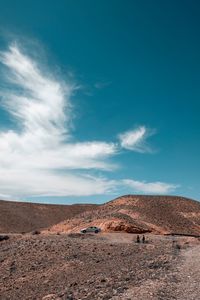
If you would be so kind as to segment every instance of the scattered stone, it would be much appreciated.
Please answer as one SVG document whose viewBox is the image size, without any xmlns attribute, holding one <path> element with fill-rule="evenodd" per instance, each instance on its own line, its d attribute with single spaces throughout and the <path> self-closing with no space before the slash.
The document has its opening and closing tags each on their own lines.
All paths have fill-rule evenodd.
<svg viewBox="0 0 200 300">
<path fill-rule="evenodd" d="M 9 236 L 7 235 L 0 235 L 0 241 L 8 240 L 9 238 Z"/>
<path fill-rule="evenodd" d="M 41 299 L 44 300 L 56 300 L 57 297 L 56 294 L 49 294 L 45 296 Z"/>
<path fill-rule="evenodd" d="M 32 235 L 38 235 L 42 233 L 38 230 L 36 230 L 32 232 Z"/>
</svg>

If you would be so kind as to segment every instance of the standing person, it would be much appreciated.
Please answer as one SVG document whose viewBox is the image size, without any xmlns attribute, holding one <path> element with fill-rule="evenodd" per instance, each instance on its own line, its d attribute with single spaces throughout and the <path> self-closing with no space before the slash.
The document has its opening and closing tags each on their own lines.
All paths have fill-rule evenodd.
<svg viewBox="0 0 200 300">
<path fill-rule="evenodd" d="M 137 235 L 137 238 L 136 242 L 139 243 L 140 243 L 140 237 L 141 236 Z"/>
<path fill-rule="evenodd" d="M 145 236 L 143 234 L 142 241 L 144 244 L 145 242 Z"/>
</svg>

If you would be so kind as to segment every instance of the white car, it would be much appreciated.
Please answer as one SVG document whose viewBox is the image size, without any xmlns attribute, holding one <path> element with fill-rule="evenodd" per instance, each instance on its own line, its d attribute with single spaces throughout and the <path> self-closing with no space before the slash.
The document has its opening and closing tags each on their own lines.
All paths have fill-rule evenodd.
<svg viewBox="0 0 200 300">
<path fill-rule="evenodd" d="M 95 226 L 91 226 L 91 227 L 84 228 L 79 231 L 82 233 L 98 233 L 102 230 L 100 228 Z"/>
</svg>

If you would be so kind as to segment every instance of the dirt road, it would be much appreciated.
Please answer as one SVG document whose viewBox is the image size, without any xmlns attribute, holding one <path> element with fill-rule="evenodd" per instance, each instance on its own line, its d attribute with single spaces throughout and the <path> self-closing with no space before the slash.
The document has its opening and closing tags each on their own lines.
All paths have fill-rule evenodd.
<svg viewBox="0 0 200 300">
<path fill-rule="evenodd" d="M 200 299 L 200 287 L 199 283 L 200 271 L 200 246 L 198 245 L 192 248 L 183 252 L 183 263 L 182 265 L 178 267 L 178 271 L 177 278 L 179 282 L 177 285 L 176 298 L 178 300 L 195 300 Z"/>
</svg>

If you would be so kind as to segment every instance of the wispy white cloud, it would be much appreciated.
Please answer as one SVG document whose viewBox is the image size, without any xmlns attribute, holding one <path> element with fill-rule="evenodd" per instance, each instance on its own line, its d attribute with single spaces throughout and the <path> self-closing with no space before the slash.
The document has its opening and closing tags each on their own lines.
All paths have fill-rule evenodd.
<svg viewBox="0 0 200 300">
<path fill-rule="evenodd" d="M 73 116 L 71 101 L 73 92 L 76 87 L 69 83 L 65 83 L 45 70 L 41 71 L 39 63 L 27 56 L 15 43 L 9 47 L 8 51 L 0 52 L 0 61 L 6 68 L 4 72 L 7 89 L 1 89 L 0 93 L 2 105 L 15 119 L 19 126 L 19 131 L 12 130 L 0 132 L 0 189 L 4 194 L 23 195 L 37 194 L 68 195 L 83 195 L 103 193 L 107 191 L 107 185 L 104 180 L 86 177 L 78 175 L 72 175 L 68 169 L 99 169 L 108 170 L 115 167 L 105 160 L 110 156 L 116 153 L 117 149 L 115 143 L 109 143 L 96 141 L 82 142 L 72 142 L 71 129 L 71 123 Z M 63 169 L 67 170 L 65 176 L 57 171 Z"/>
<path fill-rule="evenodd" d="M 74 117 L 73 112 L 72 100 L 76 85 L 70 82 L 64 82 L 61 78 L 56 76 L 39 61 L 34 59 L 16 44 L 12 44 L 7 51 L 0 52 L 0 62 L 3 69 L 0 92 L 1 104 L 15 120 L 17 127 L 14 129 L 0 132 L 0 196 L 7 198 L 15 198 L 35 196 L 85 196 L 115 192 L 124 186 L 131 186 L 136 190 L 148 191 L 151 187 L 152 193 L 160 188 L 160 191 L 170 191 L 171 185 L 167 186 L 163 183 L 141 183 L 131 180 L 112 180 L 96 176 L 91 176 L 91 170 L 97 170 L 106 171 L 115 170 L 116 166 L 109 159 L 117 154 L 121 147 L 135 151 L 148 153 L 149 149 L 145 139 L 152 134 L 145 126 L 119 135 L 120 144 L 111 142 L 97 141 L 86 141 L 82 142 L 76 141 L 72 134 L 72 121 Z"/>
<path fill-rule="evenodd" d="M 2 132 L 0 136 L 0 149 L 10 160 L 13 156 L 13 162 L 22 166 L 34 165 L 38 168 L 60 168 L 61 166 L 72 168 L 84 168 L 101 167 L 106 169 L 106 162 L 101 160 L 115 153 L 116 147 L 113 143 L 99 142 L 95 142 L 71 143 L 71 126 L 70 126 L 73 115 L 71 107 L 71 98 L 75 87 L 69 83 L 65 83 L 46 74 L 41 72 L 38 65 L 29 57 L 23 54 L 16 45 L 12 45 L 7 52 L 0 53 L 0 60 L 7 67 L 9 72 L 6 73 L 9 85 L 7 90 L 1 90 L 0 94 L 2 98 L 4 107 L 12 114 L 20 125 L 20 132 L 12 131 Z M 20 160 L 25 155 L 26 159 Z M 9 157 L 9 153 L 13 155 Z"/>
<path fill-rule="evenodd" d="M 103 178 L 98 178 L 90 176 L 83 175 L 70 173 L 67 172 L 63 174 L 58 173 L 47 170 L 25 169 L 14 169 L 10 170 L 6 170 L 0 171 L 0 189 L 4 189 L 5 197 L 9 193 L 16 198 L 17 196 L 21 197 L 46 196 L 85 196 L 102 194 L 106 194 L 115 190 L 115 183 L 111 180 L 109 181 Z"/>
<path fill-rule="evenodd" d="M 147 138 L 154 134 L 155 134 L 155 130 L 150 129 L 144 126 L 141 126 L 137 128 L 118 135 L 119 139 L 122 148 L 123 148 L 141 153 L 152 152 L 151 148 L 150 147 L 147 143 Z"/>
<path fill-rule="evenodd" d="M 151 182 L 139 181 L 128 179 L 124 179 L 123 182 L 124 185 L 130 188 L 133 192 L 137 192 L 147 194 L 167 194 L 174 191 L 178 186 L 178 185 L 171 184 L 162 182 Z"/>
</svg>

